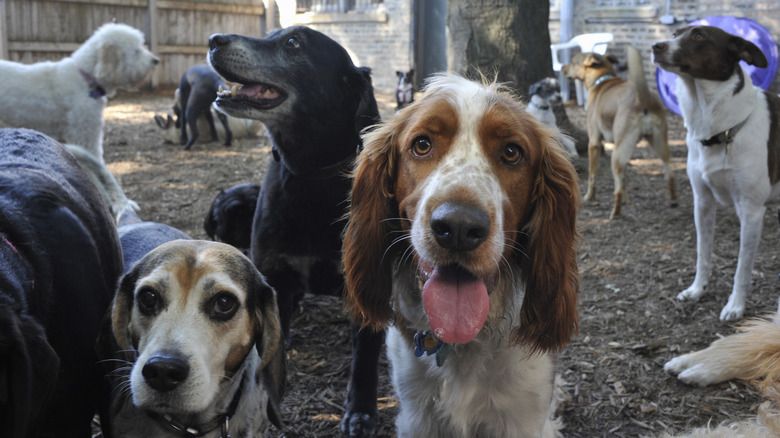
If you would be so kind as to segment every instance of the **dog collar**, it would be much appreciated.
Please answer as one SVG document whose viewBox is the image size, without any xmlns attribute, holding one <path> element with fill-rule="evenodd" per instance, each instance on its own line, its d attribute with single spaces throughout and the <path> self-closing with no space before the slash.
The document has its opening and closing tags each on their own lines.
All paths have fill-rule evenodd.
<svg viewBox="0 0 780 438">
<path fill-rule="evenodd" d="M 415 354 L 416 357 L 421 357 L 424 353 L 427 357 L 436 353 L 436 362 L 437 366 L 441 367 L 446 359 L 452 351 L 450 344 L 445 343 L 439 339 L 432 333 L 428 331 L 421 331 L 414 334 Z"/>
<path fill-rule="evenodd" d="M 229 420 L 236 412 L 243 390 L 244 385 L 247 377 L 245 372 L 226 412 L 217 416 L 212 420 L 197 427 L 191 427 L 177 420 L 168 414 L 160 414 L 153 411 L 146 411 L 147 415 L 156 421 L 169 431 L 177 434 L 177 436 L 190 438 L 203 436 L 211 432 L 221 426 L 220 438 L 231 438 L 229 431 Z"/>
<path fill-rule="evenodd" d="M 551 108 L 550 107 L 549 105 L 538 105 L 532 101 L 528 103 L 541 110 L 545 111 Z"/>
<path fill-rule="evenodd" d="M 614 74 L 609 73 L 603 75 L 599 77 L 593 82 L 592 87 L 594 87 L 598 85 L 607 80 L 615 77 Z"/>
<path fill-rule="evenodd" d="M 79 68 L 79 71 L 85 81 L 86 81 L 89 88 L 89 96 L 94 99 L 99 99 L 107 94 L 103 87 L 99 85 L 95 78 L 89 73 Z"/>
<path fill-rule="evenodd" d="M 731 143 L 739 130 L 744 126 L 747 121 L 747 118 L 733 127 L 728 129 L 713 136 L 705 140 L 701 140 L 701 144 L 706 147 L 708 147 L 719 144 L 725 144 L 727 145 Z"/>
</svg>

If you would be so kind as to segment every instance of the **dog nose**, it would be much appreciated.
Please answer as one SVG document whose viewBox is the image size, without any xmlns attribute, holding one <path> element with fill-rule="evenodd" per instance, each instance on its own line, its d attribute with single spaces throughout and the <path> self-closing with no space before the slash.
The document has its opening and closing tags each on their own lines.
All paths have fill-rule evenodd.
<svg viewBox="0 0 780 438">
<path fill-rule="evenodd" d="M 226 45 L 229 41 L 228 35 L 222 34 L 217 33 L 212 35 L 209 39 L 209 48 L 212 50 L 218 47 Z"/>
<path fill-rule="evenodd" d="M 430 225 L 434 238 L 442 248 L 457 251 L 467 251 L 475 249 L 488 238 L 490 230 L 490 219 L 486 212 L 476 206 L 446 202 L 435 208 L 431 216 Z"/>
<path fill-rule="evenodd" d="M 654 53 L 660 53 L 664 52 L 667 48 L 668 44 L 664 42 L 657 42 L 652 45 L 653 54 Z"/>
<path fill-rule="evenodd" d="M 160 61 L 160 59 L 156 57 L 152 59 L 152 63 L 153 65 L 157 65 Z"/>
<path fill-rule="evenodd" d="M 142 370 L 142 374 L 148 385 L 157 391 L 166 392 L 172 390 L 188 377 L 190 369 L 189 364 L 184 360 L 178 357 L 165 355 L 159 355 L 151 358 L 147 361 Z"/>
</svg>

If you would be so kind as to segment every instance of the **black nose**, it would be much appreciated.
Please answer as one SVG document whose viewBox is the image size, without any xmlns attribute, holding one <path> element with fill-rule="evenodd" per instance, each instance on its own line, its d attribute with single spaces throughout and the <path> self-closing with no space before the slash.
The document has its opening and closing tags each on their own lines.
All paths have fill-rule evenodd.
<svg viewBox="0 0 780 438">
<path fill-rule="evenodd" d="M 435 239 L 442 248 L 457 251 L 467 251 L 475 249 L 488 238 L 490 230 L 490 219 L 486 212 L 476 206 L 456 203 L 447 202 L 436 207 L 431 215 L 430 226 Z"/>
<path fill-rule="evenodd" d="M 667 50 L 668 44 L 664 42 L 657 42 L 652 45 L 652 49 L 654 53 L 661 53 Z"/>
<path fill-rule="evenodd" d="M 229 40 L 229 35 L 221 34 L 217 33 L 212 35 L 209 39 L 209 48 L 212 50 L 221 46 L 228 44 Z"/>
<path fill-rule="evenodd" d="M 160 59 L 155 57 L 155 58 L 152 59 L 152 63 L 153 65 L 157 65 L 160 61 Z"/>
<path fill-rule="evenodd" d="M 147 361 L 142 370 L 142 374 L 148 385 L 157 391 L 166 392 L 172 390 L 188 377 L 190 369 L 189 364 L 181 358 L 175 356 L 163 355 L 159 355 L 151 358 Z"/>
</svg>

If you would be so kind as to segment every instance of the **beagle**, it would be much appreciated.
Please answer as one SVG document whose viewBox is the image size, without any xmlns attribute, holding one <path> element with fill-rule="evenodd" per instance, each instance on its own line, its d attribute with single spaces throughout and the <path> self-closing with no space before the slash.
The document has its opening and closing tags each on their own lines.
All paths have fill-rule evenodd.
<svg viewBox="0 0 780 438">
<path fill-rule="evenodd" d="M 170 436 L 235 437 L 262 436 L 267 418 L 281 428 L 278 405 L 284 385 L 284 359 L 275 293 L 268 285 L 249 259 L 238 250 L 226 244 L 195 240 L 174 240 L 158 246 L 134 264 L 122 278 L 109 315 L 105 318 L 98 343 L 99 352 L 113 367 L 110 377 L 113 389 L 110 422 L 113 435 L 124 437 L 166 437 Z"/>
</svg>

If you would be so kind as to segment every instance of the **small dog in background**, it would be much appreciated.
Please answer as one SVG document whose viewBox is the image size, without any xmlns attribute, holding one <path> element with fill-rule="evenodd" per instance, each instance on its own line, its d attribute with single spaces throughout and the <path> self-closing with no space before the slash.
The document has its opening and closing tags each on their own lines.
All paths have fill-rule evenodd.
<svg viewBox="0 0 780 438">
<path fill-rule="evenodd" d="M 216 142 L 219 138 L 217 133 L 211 108 L 212 103 L 216 100 L 218 90 L 225 85 L 216 73 L 208 65 L 200 64 L 189 68 L 182 77 L 175 98 L 175 103 L 173 109 L 178 119 L 177 125 L 181 130 L 180 142 L 184 150 L 189 150 L 199 136 L 198 118 L 204 117 L 208 125 L 212 140 Z M 225 114 L 214 111 L 224 130 L 224 146 L 231 146 L 232 134 Z M 190 131 L 189 136 L 187 132 L 188 126 Z"/>
<path fill-rule="evenodd" d="M 218 240 L 231 245 L 247 253 L 251 243 L 251 230 L 260 190 L 260 185 L 252 183 L 246 183 L 231 187 L 226 190 L 221 190 L 214 199 L 204 221 L 204 229 L 209 237 L 213 240 Z"/>
<path fill-rule="evenodd" d="M 395 110 L 398 111 L 412 103 L 414 100 L 414 87 L 413 85 L 414 69 L 412 69 L 407 72 L 401 71 L 395 71 L 398 79 L 396 94 L 397 105 Z"/>
<path fill-rule="evenodd" d="M 675 206 L 677 202 L 674 178 L 670 165 L 670 151 L 667 138 L 668 130 L 665 109 L 659 97 L 650 91 L 647 85 L 639 52 L 633 46 L 626 46 L 629 75 L 629 81 L 618 78 L 615 66 L 620 65 L 614 55 L 602 55 L 594 53 L 582 53 L 575 55 L 570 63 L 562 67 L 565 77 L 582 80 L 588 92 L 587 118 L 589 171 L 587 190 L 583 200 L 590 201 L 595 198 L 595 185 L 603 141 L 615 143 L 611 159 L 611 165 L 614 182 L 612 218 L 622 215 L 622 204 L 627 201 L 625 178 L 628 163 L 640 139 L 647 139 L 661 160 L 671 206 Z"/>
<path fill-rule="evenodd" d="M 561 101 L 560 86 L 557 79 L 551 77 L 540 80 L 529 87 L 529 102 L 526 109 L 538 120 L 546 125 L 557 129 L 557 124 L 552 105 Z M 576 146 L 574 140 L 562 133 L 556 137 L 572 158 L 578 157 Z"/>
</svg>

